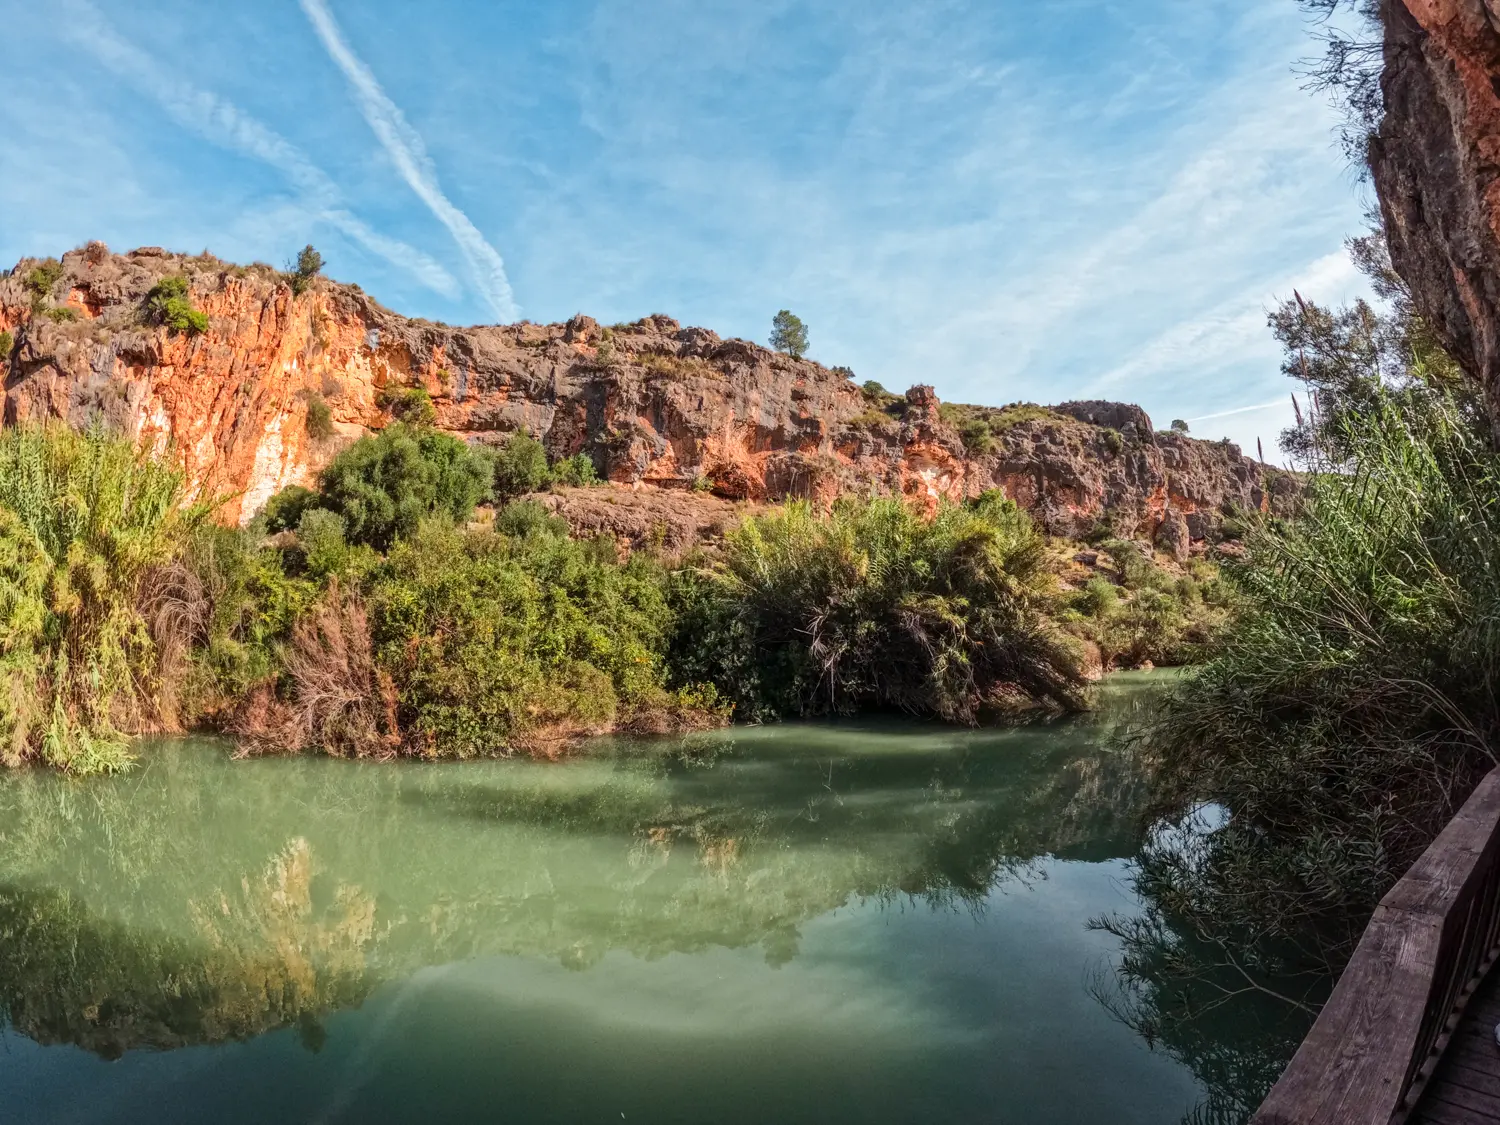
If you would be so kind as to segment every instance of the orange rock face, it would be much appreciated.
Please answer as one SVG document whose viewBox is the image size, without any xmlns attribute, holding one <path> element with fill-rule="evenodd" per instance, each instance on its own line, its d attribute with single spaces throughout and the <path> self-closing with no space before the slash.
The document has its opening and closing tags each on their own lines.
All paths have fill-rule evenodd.
<svg viewBox="0 0 1500 1125">
<path fill-rule="evenodd" d="M 1380 9 L 1385 32 L 1382 84 L 1385 114 L 1370 148 L 1370 161 L 1393 261 L 1427 320 L 1437 329 L 1451 353 L 1483 389 L 1500 433 L 1500 4 L 1493 0 L 1385 0 Z"/>
<path fill-rule="evenodd" d="M 244 521 L 289 483 L 308 484 L 340 447 L 389 422 L 385 394 L 402 388 L 423 387 L 435 403 L 438 427 L 474 443 L 498 444 L 520 429 L 541 439 L 555 458 L 585 452 L 608 480 L 634 488 L 703 489 L 729 500 L 829 499 L 850 491 L 904 495 L 932 507 L 999 487 L 1058 531 L 1077 534 L 1108 514 L 1121 532 L 1150 535 L 1175 511 L 1200 538 L 1228 507 L 1269 507 L 1278 496 L 1271 475 L 1232 446 L 1155 433 L 1140 408 L 1104 403 L 1071 404 L 1000 427 L 983 452 L 968 452 L 930 387 L 913 387 L 902 401 L 872 400 L 846 377 L 821 366 L 658 316 L 606 329 L 583 315 L 565 324 L 456 328 L 398 316 L 352 287 L 321 280 L 297 296 L 275 271 L 143 249 L 119 256 L 92 244 L 62 257 L 62 276 L 44 293 L 27 283 L 35 262 L 24 261 L 0 282 L 0 328 L 14 333 L 2 400 L 6 424 L 61 418 L 79 427 L 97 419 L 179 460 L 196 496 L 224 498 L 223 518 Z M 188 279 L 192 304 L 210 319 L 202 334 L 177 332 L 152 320 L 146 294 L 169 275 Z M 308 407 L 316 397 L 330 408 L 334 433 L 316 436 L 308 432 Z"/>
</svg>

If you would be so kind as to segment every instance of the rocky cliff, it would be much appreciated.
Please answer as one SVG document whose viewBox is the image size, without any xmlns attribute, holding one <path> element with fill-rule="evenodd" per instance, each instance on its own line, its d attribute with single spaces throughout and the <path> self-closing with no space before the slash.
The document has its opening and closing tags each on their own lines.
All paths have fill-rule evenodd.
<svg viewBox="0 0 1500 1125">
<path fill-rule="evenodd" d="M 119 256 L 95 242 L 51 265 L 25 259 L 0 281 L 0 329 L 10 334 L 2 405 L 6 424 L 61 418 L 81 427 L 96 418 L 178 457 L 198 494 L 227 496 L 225 516 L 246 521 L 277 489 L 309 480 L 345 443 L 390 422 L 389 405 L 405 388 L 424 388 L 436 409 L 436 426 L 475 443 L 496 444 L 518 429 L 541 438 L 556 458 L 586 452 L 608 479 L 621 485 L 711 493 L 728 500 L 825 499 L 850 490 L 905 494 L 931 504 L 999 487 L 1061 533 L 1079 534 L 1107 519 L 1119 534 L 1153 537 L 1180 553 L 1234 508 L 1272 509 L 1291 495 L 1292 482 L 1233 447 L 1157 431 L 1139 407 L 1097 402 L 994 408 L 941 405 L 930 387 L 913 386 L 903 397 L 862 389 L 839 372 L 659 315 L 605 328 L 581 314 L 565 324 L 460 328 L 398 316 L 353 287 L 318 278 L 299 295 L 277 270 L 144 248 Z M 147 295 L 163 278 L 185 277 L 190 303 L 208 317 L 205 331 L 175 330 L 151 315 Z"/>
<path fill-rule="evenodd" d="M 1500 0 L 1381 0 L 1380 12 L 1384 26 L 1383 120 L 1368 152 L 1394 265 L 1412 290 L 1418 307 L 1441 335 L 1447 348 L 1483 389 L 1500 434 Z"/>
</svg>

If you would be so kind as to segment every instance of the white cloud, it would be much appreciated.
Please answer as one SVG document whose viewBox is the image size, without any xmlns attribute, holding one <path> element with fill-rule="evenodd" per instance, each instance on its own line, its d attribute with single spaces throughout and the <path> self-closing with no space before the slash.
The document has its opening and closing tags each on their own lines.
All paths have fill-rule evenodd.
<svg viewBox="0 0 1500 1125">
<path fill-rule="evenodd" d="M 459 295 L 458 283 L 438 262 L 414 247 L 376 231 L 342 205 L 341 194 L 331 179 L 289 141 L 224 99 L 172 77 L 146 53 L 116 34 L 89 0 L 68 0 L 68 18 L 60 21 L 64 34 L 95 57 L 104 67 L 159 104 L 173 120 L 215 144 L 253 158 L 281 171 L 298 191 L 305 204 L 321 219 L 360 245 L 404 271 L 425 286 L 452 299 Z"/>
<path fill-rule="evenodd" d="M 352 51 L 323 0 L 300 0 L 302 8 L 328 53 L 347 78 L 364 117 L 409 186 L 451 234 L 470 267 L 474 280 L 497 317 L 503 321 L 516 320 L 518 313 L 502 258 L 465 214 L 451 203 L 438 184 L 436 169 L 419 134 L 409 124 L 399 109 L 387 96 L 367 66 Z"/>
</svg>

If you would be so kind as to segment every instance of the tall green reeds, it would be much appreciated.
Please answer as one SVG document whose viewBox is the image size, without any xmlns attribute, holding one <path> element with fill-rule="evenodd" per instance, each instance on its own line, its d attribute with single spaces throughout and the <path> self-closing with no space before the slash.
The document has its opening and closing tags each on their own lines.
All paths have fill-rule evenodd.
<svg viewBox="0 0 1500 1125">
<path fill-rule="evenodd" d="M 128 442 L 93 431 L 81 434 L 60 426 L 0 431 L 0 759 L 11 765 L 37 759 L 81 774 L 118 769 L 129 760 L 124 733 L 152 726 L 157 717 L 157 649 L 138 601 L 144 578 L 173 558 L 185 520 L 179 509 L 181 476 Z"/>
<path fill-rule="evenodd" d="M 1243 949 L 1293 948 L 1330 967 L 1342 964 L 1377 901 L 1448 820 L 1482 773 L 1495 765 L 1500 713 L 1500 459 L 1483 443 L 1464 411 L 1438 396 L 1406 397 L 1345 415 L 1339 437 L 1350 470 L 1315 477 L 1304 516 L 1291 526 L 1265 526 L 1251 536 L 1247 563 L 1234 571 L 1245 608 L 1217 656 L 1183 683 L 1145 741 L 1160 765 L 1160 811 L 1167 820 L 1198 819 L 1197 832 L 1158 835 L 1144 853 L 1143 886 L 1169 916 L 1187 919 L 1199 935 L 1232 939 Z"/>
</svg>

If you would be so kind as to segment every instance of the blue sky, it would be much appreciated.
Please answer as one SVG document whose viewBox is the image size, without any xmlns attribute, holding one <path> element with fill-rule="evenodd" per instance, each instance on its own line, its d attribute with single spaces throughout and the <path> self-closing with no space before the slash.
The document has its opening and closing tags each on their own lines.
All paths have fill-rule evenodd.
<svg viewBox="0 0 1500 1125">
<path fill-rule="evenodd" d="M 609 323 L 658 311 L 732 335 L 765 340 L 773 312 L 788 306 L 810 323 L 813 357 L 898 388 L 930 381 L 944 399 L 990 403 L 1105 397 L 1140 402 L 1160 425 L 1184 416 L 1198 435 L 1273 446 L 1291 408 L 1265 312 L 1290 291 L 1333 302 L 1364 292 L 1341 243 L 1361 230 L 1367 201 L 1333 142 L 1334 113 L 1300 86 L 1292 65 L 1313 48 L 1293 0 L 452 0 L 269 0 L 236 6 L 168 0 L 0 0 L 7 70 L 0 106 L 0 262 L 102 239 L 118 250 L 146 244 L 282 264 L 309 240 L 325 254 L 329 275 L 359 284 L 397 311 L 457 323 L 563 319 L 581 310 Z"/>
</svg>

